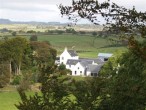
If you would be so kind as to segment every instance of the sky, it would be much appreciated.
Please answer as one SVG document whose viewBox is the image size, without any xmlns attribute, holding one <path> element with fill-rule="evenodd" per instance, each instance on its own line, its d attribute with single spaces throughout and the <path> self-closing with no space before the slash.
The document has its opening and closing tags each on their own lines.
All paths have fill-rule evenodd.
<svg viewBox="0 0 146 110">
<path fill-rule="evenodd" d="M 65 22 L 69 22 L 66 16 L 62 18 L 58 8 L 57 5 L 61 4 L 62 3 L 64 5 L 71 5 L 72 0 L 0 0 L 0 18 L 9 19 L 15 21 L 33 21 L 50 22 L 60 22 L 64 23 Z M 123 6 L 124 6 L 127 8 L 131 8 L 134 6 L 135 6 L 137 10 L 144 11 L 146 11 L 146 0 L 111 0 L 111 1 Z M 98 0 L 102 2 L 106 0 Z M 80 22 L 87 22 L 84 20 Z"/>
</svg>

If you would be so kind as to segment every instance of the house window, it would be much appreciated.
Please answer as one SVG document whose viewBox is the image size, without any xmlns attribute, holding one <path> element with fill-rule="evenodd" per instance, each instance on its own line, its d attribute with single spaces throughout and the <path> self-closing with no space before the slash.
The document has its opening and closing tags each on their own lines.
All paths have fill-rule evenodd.
<svg viewBox="0 0 146 110">
<path fill-rule="evenodd" d="M 75 74 L 76 76 L 76 72 L 75 70 Z"/>
<path fill-rule="evenodd" d="M 82 73 L 82 71 L 79 72 Z"/>
<path fill-rule="evenodd" d="M 94 76 L 97 77 L 97 73 L 94 73 Z"/>
<path fill-rule="evenodd" d="M 62 60 L 64 60 L 64 57 L 62 57 Z"/>
<path fill-rule="evenodd" d="M 79 67 L 78 68 L 79 70 Z"/>
<path fill-rule="evenodd" d="M 92 74 L 91 72 L 91 76 L 94 76 L 93 72 Z"/>
<path fill-rule="evenodd" d="M 69 65 L 69 68 L 71 68 L 71 65 Z"/>
</svg>

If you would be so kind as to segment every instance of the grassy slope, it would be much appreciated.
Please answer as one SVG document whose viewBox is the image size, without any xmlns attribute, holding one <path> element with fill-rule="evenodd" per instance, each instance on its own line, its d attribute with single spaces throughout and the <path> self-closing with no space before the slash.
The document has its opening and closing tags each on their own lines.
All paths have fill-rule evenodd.
<svg viewBox="0 0 146 110">
<path fill-rule="evenodd" d="M 17 110 L 14 104 L 18 104 L 18 101 L 20 101 L 20 98 L 18 93 L 16 92 L 1 92 L 0 95 L 0 110 Z"/>
<path fill-rule="evenodd" d="M 98 53 L 101 52 L 113 53 L 114 52 L 118 50 L 123 50 L 126 48 L 122 47 L 106 47 L 110 44 L 107 39 L 99 38 L 95 39 L 94 37 L 82 35 L 83 36 L 79 35 L 41 35 L 43 36 L 38 36 L 38 40 L 43 41 L 49 41 L 58 52 L 58 56 L 62 51 L 63 53 L 64 48 L 67 47 L 68 47 L 70 50 L 73 46 L 74 48 L 77 52 L 80 57 L 92 57 L 96 58 Z"/>
</svg>

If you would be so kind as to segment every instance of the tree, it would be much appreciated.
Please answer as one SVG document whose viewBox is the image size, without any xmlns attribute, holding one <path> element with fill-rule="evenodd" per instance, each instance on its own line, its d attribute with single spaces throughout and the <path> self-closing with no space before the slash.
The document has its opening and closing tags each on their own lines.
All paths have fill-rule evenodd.
<svg viewBox="0 0 146 110">
<path fill-rule="evenodd" d="M 146 94 L 145 83 L 146 85 L 145 76 L 145 63 L 146 65 L 145 60 L 144 60 L 130 51 L 123 53 L 122 56 L 118 58 L 119 65 L 120 65 L 117 69 L 113 70 L 109 69 L 106 69 L 106 72 L 102 73 L 101 71 L 100 75 L 105 77 L 105 74 L 103 73 L 110 73 L 107 77 L 109 80 L 107 84 L 106 91 L 109 96 L 102 100 L 100 107 L 104 109 L 103 110 L 107 109 L 110 110 L 131 110 L 129 109 L 136 110 L 144 110 L 146 105 L 145 106 L 146 100 L 145 101 L 146 96 L 145 92 Z"/>
<path fill-rule="evenodd" d="M 104 92 L 105 81 L 107 80 L 100 78 L 86 78 L 85 80 L 81 81 L 74 81 L 72 87 L 71 92 L 72 94 L 75 98 L 74 102 L 75 101 L 74 107 L 75 105 L 75 110 L 98 110 L 98 109 L 100 110 L 99 106 L 101 99 L 102 101 L 101 94 L 103 92 Z"/>
<path fill-rule="evenodd" d="M 12 31 L 12 36 L 16 36 L 17 33 L 14 31 L 13 33 Z"/>
<path fill-rule="evenodd" d="M 24 52 L 27 48 L 28 44 L 27 40 L 24 38 L 18 37 L 14 37 L 16 38 L 9 39 L 5 41 L 0 44 L 0 54 L 1 60 L 2 58 L 4 62 L 5 61 L 9 62 L 10 68 L 9 67 L 10 71 L 10 73 L 11 75 L 13 71 L 15 75 L 16 74 L 20 74 L 21 73 L 22 59 L 23 61 Z"/>
<path fill-rule="evenodd" d="M 66 110 L 72 109 L 70 105 L 72 104 L 70 98 L 69 100 L 70 93 L 67 87 L 68 81 L 69 79 L 67 78 L 63 79 L 55 75 L 53 75 L 55 72 L 55 68 L 57 67 L 49 67 L 46 72 L 44 71 L 47 69 L 43 69 L 41 76 L 42 80 L 41 79 L 42 86 L 41 91 L 42 95 L 38 95 L 37 93 L 33 96 L 29 98 L 28 99 L 25 93 L 21 88 L 18 90 L 21 97 L 22 102 L 19 103 L 19 105 L 16 105 L 17 108 L 23 110 L 33 109 L 34 110 L 63 110 L 68 109 Z"/>
<path fill-rule="evenodd" d="M 61 70 L 65 70 L 66 68 L 67 67 L 63 64 L 59 65 L 58 69 Z"/>
<path fill-rule="evenodd" d="M 67 28 L 66 31 L 66 33 L 69 33 L 76 34 L 76 31 L 72 28 Z"/>
<path fill-rule="evenodd" d="M 29 109 L 33 109 L 40 110 L 38 109 L 51 110 L 65 109 L 68 110 L 111 110 L 144 110 L 146 106 L 146 92 L 145 67 L 145 55 L 146 57 L 145 50 L 145 44 L 140 44 L 137 40 L 133 39 L 138 32 L 141 36 L 141 37 L 145 37 L 146 33 L 144 32 L 145 28 L 146 22 L 145 24 L 146 17 L 145 13 L 135 11 L 135 8 L 131 9 L 127 9 L 119 6 L 114 3 L 110 4 L 109 1 L 101 3 L 97 1 L 91 0 L 80 0 L 76 1 L 73 1 L 72 6 L 64 6 L 60 5 L 61 14 L 63 15 L 65 14 L 69 16 L 69 19 L 77 20 L 77 17 L 72 15 L 77 12 L 78 17 L 85 18 L 97 25 L 97 14 L 102 15 L 110 26 L 109 31 L 117 33 L 118 32 L 120 37 L 128 38 L 129 44 L 129 50 L 125 53 L 117 60 L 120 66 L 116 70 L 111 62 L 106 65 L 106 70 L 101 72 L 106 73 L 104 74 L 101 73 L 99 79 L 89 81 L 85 82 L 84 81 L 78 82 L 69 83 L 64 79 L 59 78 L 54 75 L 50 75 L 49 73 L 56 73 L 52 65 L 42 66 L 41 71 L 42 69 L 41 79 L 42 87 L 42 91 L 43 95 L 41 96 L 36 95 L 28 99 L 24 93 L 25 92 L 20 92 L 21 98 L 22 98 L 22 102 L 18 108 L 24 110 Z M 75 102 L 71 102 L 68 98 L 70 92 L 75 98 Z M 117 62 L 114 63 L 117 64 Z"/>
<path fill-rule="evenodd" d="M 0 64 L 0 88 L 2 88 L 10 83 L 10 74 L 11 76 L 9 69 L 9 64 L 6 62 L 1 61 Z"/>
<path fill-rule="evenodd" d="M 146 13 L 144 12 L 138 12 L 134 7 L 131 9 L 126 9 L 126 8 L 122 6 L 118 6 L 118 5 L 114 3 L 110 3 L 110 1 L 109 0 L 105 2 L 100 3 L 96 0 L 79 0 L 77 1 L 73 0 L 72 5 L 73 6 L 63 6 L 62 3 L 59 7 L 60 11 L 62 15 L 67 15 L 69 19 L 74 21 L 75 23 L 81 18 L 87 19 L 93 23 L 98 25 L 99 20 L 98 19 L 98 15 L 100 15 L 104 18 L 106 22 L 105 24 L 105 28 L 111 33 L 117 37 L 124 38 L 128 40 L 130 45 L 132 45 L 132 47 L 137 47 L 134 37 L 138 35 L 138 33 L 141 37 L 145 37 L 146 36 L 146 32 L 144 31 L 146 27 L 146 18 L 145 20 Z M 141 50 L 141 54 L 145 54 L 142 52 Z M 120 34 L 117 34 L 118 33 Z"/>
<path fill-rule="evenodd" d="M 40 69 L 48 66 L 49 64 L 51 67 L 52 63 L 53 65 L 56 58 L 56 50 L 51 47 L 52 46 L 47 43 L 49 42 L 31 42 L 31 45 L 30 43 L 31 48 L 33 51 L 33 58 L 35 62 L 36 60 L 37 65 L 39 68 Z"/>
<path fill-rule="evenodd" d="M 33 35 L 30 37 L 30 41 L 37 41 L 38 40 L 37 35 Z"/>
<path fill-rule="evenodd" d="M 73 20 L 75 22 L 79 20 L 77 19 L 83 18 L 87 19 L 93 23 L 98 25 L 98 15 L 100 15 L 104 18 L 106 22 L 105 27 L 108 31 L 110 33 L 114 36 L 128 41 L 129 50 L 118 59 L 119 65 L 118 69 L 117 67 L 116 69 L 110 60 L 104 67 L 105 70 L 100 73 L 105 73 L 100 76 L 106 79 L 107 79 L 105 93 L 101 96 L 103 100 L 99 103 L 99 106 L 100 110 L 144 110 L 146 106 L 146 99 L 145 101 L 146 94 L 145 83 L 146 85 L 145 78 L 145 73 L 146 45 L 141 43 L 137 40 L 134 38 L 138 36 L 145 38 L 146 36 L 146 13 L 144 12 L 138 12 L 134 7 L 131 9 L 127 9 L 123 6 L 119 6 L 115 3 L 111 3 L 109 0 L 105 2 L 101 3 L 100 3 L 96 0 L 85 0 L 79 0 L 77 1 L 73 0 L 72 5 L 73 6 L 66 6 L 60 5 L 59 7 L 62 15 L 67 15 L 69 19 Z"/>
</svg>

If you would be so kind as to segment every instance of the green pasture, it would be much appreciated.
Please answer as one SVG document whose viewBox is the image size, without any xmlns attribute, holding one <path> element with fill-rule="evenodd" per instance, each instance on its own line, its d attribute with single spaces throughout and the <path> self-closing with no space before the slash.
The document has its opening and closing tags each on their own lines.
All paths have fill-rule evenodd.
<svg viewBox="0 0 146 110">
<path fill-rule="evenodd" d="M 125 47 L 119 47 L 111 46 L 112 44 L 113 43 L 109 41 L 108 38 L 102 38 L 100 37 L 96 38 L 90 35 L 79 35 L 65 34 L 57 35 L 59 34 L 52 35 L 48 35 L 38 34 L 38 40 L 41 41 L 46 41 L 50 42 L 51 45 L 56 49 L 58 53 L 56 54 L 60 55 L 63 51 L 66 46 L 68 49 L 72 49 L 76 50 L 79 56 L 82 57 L 96 58 L 98 53 L 102 52 L 105 53 L 114 53 L 116 51 L 120 50 L 124 50 L 127 48 Z M 19 35 L 19 34 L 16 36 L 21 36 L 26 38 L 29 39 L 31 35 L 32 34 L 23 34 Z M 15 36 L 7 35 L 9 38 L 13 38 Z"/>
<path fill-rule="evenodd" d="M 39 37 L 38 35 L 38 40 L 41 41 L 49 41 L 54 48 L 57 49 L 58 53 L 58 56 L 62 51 L 63 53 L 64 48 L 67 47 L 68 49 L 72 49 L 76 50 L 79 56 L 82 57 L 91 57 L 96 58 L 98 53 L 100 52 L 111 53 L 112 53 L 118 50 L 124 50 L 127 48 L 123 47 L 110 47 L 111 43 L 108 39 L 104 38 L 96 38 L 91 36 L 81 35 L 40 35 Z"/>
</svg>

